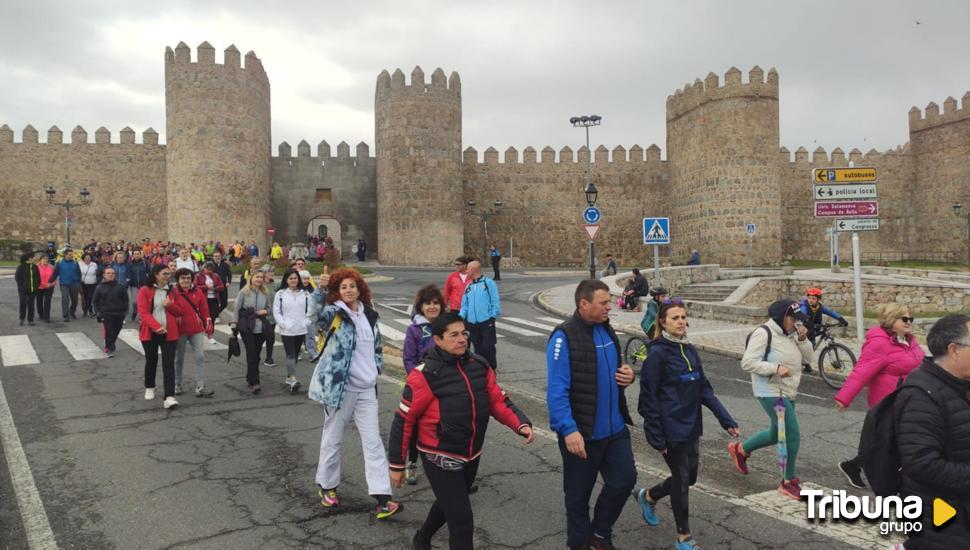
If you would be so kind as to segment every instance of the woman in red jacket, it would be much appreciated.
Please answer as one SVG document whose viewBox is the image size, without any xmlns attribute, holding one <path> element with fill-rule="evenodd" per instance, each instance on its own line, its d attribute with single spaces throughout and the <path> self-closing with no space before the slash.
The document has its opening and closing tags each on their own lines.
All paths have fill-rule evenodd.
<svg viewBox="0 0 970 550">
<path fill-rule="evenodd" d="M 161 351 L 163 376 L 164 398 L 163 407 L 168 409 L 179 405 L 174 396 L 174 365 L 176 345 L 179 337 L 178 325 L 179 309 L 178 300 L 169 296 L 171 289 L 169 282 L 172 273 L 168 266 L 158 265 L 153 267 L 146 283 L 139 291 L 137 299 L 137 307 L 140 323 L 139 335 L 145 354 L 145 400 L 153 400 L 155 396 L 156 375 L 159 351 Z"/>
<path fill-rule="evenodd" d="M 176 285 L 173 294 L 179 301 L 179 337 L 176 347 L 174 372 L 175 382 L 175 395 L 182 395 L 182 375 L 186 348 L 186 344 L 191 344 L 195 361 L 195 396 L 205 398 L 213 396 L 214 391 L 205 386 L 204 378 L 205 356 L 204 352 L 205 340 L 212 337 L 214 329 L 207 300 L 204 291 L 193 284 L 194 273 L 189 269 L 183 268 L 175 272 Z"/>
<path fill-rule="evenodd" d="M 207 302 L 209 314 L 209 318 L 214 325 L 215 317 L 221 309 L 219 298 L 220 293 L 227 288 L 221 278 L 215 272 L 215 264 L 211 261 L 207 261 L 203 266 L 203 270 L 196 275 L 194 283 L 196 287 L 204 291 Z"/>
<path fill-rule="evenodd" d="M 448 524 L 450 549 L 472 549 L 474 519 L 468 493 L 477 473 L 489 417 L 493 417 L 526 439 L 526 445 L 533 441 L 532 425 L 528 418 L 514 406 L 495 380 L 495 372 L 482 357 L 468 353 L 468 334 L 463 320 L 453 311 L 441 315 L 432 322 L 432 335 L 435 345 L 424 357 L 424 362 L 410 372 L 391 429 L 388 449 L 391 484 L 397 488 L 403 485 L 410 440 L 416 434 L 424 469 L 436 498 L 421 529 L 413 536 L 412 547 L 416 549 L 431 549 L 430 539 L 443 525 Z"/>
<path fill-rule="evenodd" d="M 881 306 L 878 317 L 880 325 L 872 327 L 867 331 L 858 362 L 835 397 L 836 405 L 839 411 L 845 411 L 864 386 L 868 386 L 867 402 L 870 409 L 894 391 L 923 360 L 925 353 L 912 334 L 912 324 L 914 319 L 906 306 L 891 303 Z M 858 456 L 852 459 L 840 462 L 838 466 L 851 485 L 857 488 L 866 488 L 861 476 L 862 459 Z"/>
</svg>

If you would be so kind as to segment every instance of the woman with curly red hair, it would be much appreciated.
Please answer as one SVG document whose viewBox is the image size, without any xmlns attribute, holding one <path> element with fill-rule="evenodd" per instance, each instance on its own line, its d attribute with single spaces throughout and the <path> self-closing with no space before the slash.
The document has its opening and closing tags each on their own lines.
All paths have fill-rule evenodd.
<svg viewBox="0 0 970 550">
<path fill-rule="evenodd" d="M 319 304 L 326 304 L 317 315 L 317 326 L 327 334 L 324 347 L 310 381 L 308 397 L 324 405 L 324 417 L 316 482 L 319 487 L 320 505 L 326 508 L 335 508 L 340 504 L 336 489 L 340 481 L 340 455 L 343 436 L 349 422 L 353 420 L 361 437 L 368 491 L 377 501 L 376 519 L 385 519 L 399 512 L 404 507 L 391 500 L 392 490 L 388 473 L 388 464 L 378 424 L 377 378 L 384 366 L 378 313 L 371 307 L 370 289 L 359 272 L 352 269 L 341 269 L 328 276 L 321 275 L 319 287 L 311 297 Z"/>
</svg>

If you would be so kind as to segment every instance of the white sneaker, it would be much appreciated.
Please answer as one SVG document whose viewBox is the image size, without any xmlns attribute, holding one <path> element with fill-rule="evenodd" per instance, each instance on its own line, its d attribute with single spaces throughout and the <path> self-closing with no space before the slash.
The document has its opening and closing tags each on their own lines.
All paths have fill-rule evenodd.
<svg viewBox="0 0 970 550">
<path fill-rule="evenodd" d="M 210 345 L 214 345 L 218 342 L 215 339 L 210 337 L 209 339 L 208 337 L 208 342 Z"/>
<path fill-rule="evenodd" d="M 153 400 L 155 397 L 155 388 L 146 388 L 145 390 L 144 399 L 147 400 Z"/>
<path fill-rule="evenodd" d="M 174 396 L 170 396 L 165 399 L 163 405 L 164 409 L 174 408 L 179 405 L 178 401 L 176 400 Z"/>
</svg>

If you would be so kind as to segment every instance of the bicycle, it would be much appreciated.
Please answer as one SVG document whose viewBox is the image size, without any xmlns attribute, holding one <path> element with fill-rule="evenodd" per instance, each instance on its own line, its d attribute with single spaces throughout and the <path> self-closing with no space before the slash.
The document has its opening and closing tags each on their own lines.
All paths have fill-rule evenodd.
<svg viewBox="0 0 970 550">
<path fill-rule="evenodd" d="M 629 364 L 635 373 L 639 375 L 641 371 L 648 354 L 647 341 L 645 338 L 637 336 L 631 336 L 628 340 L 624 348 L 624 358 L 627 364 Z"/>
<path fill-rule="evenodd" d="M 833 389 L 840 389 L 856 364 L 857 359 L 849 347 L 836 341 L 834 336 L 830 334 L 827 329 L 842 326 L 838 323 L 828 324 L 822 324 L 816 325 L 815 341 L 812 346 L 814 352 L 824 342 L 818 361 L 818 371 L 823 381 Z"/>
</svg>

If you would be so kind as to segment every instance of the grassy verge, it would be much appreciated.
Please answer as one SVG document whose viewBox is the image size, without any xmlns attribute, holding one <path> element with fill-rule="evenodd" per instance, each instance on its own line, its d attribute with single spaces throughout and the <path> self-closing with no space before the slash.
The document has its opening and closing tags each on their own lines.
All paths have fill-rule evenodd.
<svg viewBox="0 0 970 550">
<path fill-rule="evenodd" d="M 943 271 L 964 272 L 970 272 L 970 265 L 963 263 L 957 263 L 937 262 L 917 260 L 902 260 L 886 262 L 889 267 Z M 827 261 L 797 259 L 793 259 L 782 264 L 796 268 L 829 268 L 831 264 Z M 851 269 L 852 265 L 851 258 L 841 262 L 842 270 Z M 864 263 L 865 266 L 874 266 L 877 264 L 871 263 Z"/>
<path fill-rule="evenodd" d="M 19 265 L 19 261 L 0 261 L 0 267 L 16 267 Z"/>
</svg>

